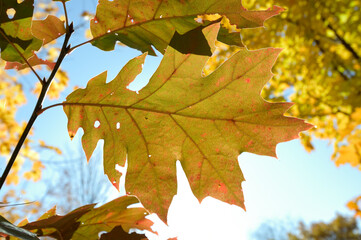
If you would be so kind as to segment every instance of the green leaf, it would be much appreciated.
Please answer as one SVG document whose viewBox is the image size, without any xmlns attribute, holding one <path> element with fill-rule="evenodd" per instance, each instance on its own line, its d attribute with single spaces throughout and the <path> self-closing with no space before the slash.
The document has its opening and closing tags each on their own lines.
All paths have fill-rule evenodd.
<svg viewBox="0 0 361 240">
<path fill-rule="evenodd" d="M 244 151 L 263 155 L 276 156 L 275 149 L 277 143 L 297 138 L 300 131 L 308 130 L 311 126 L 302 120 L 283 116 L 284 112 L 293 104 L 287 103 L 269 103 L 260 96 L 262 88 L 272 76 L 271 69 L 281 49 L 270 48 L 254 51 L 240 50 L 210 75 L 206 77 L 201 76 L 202 68 L 209 57 L 190 54 L 183 55 L 169 46 L 159 67 L 150 80 L 148 85 L 137 93 L 126 88 L 139 73 L 145 57 L 144 54 L 128 62 L 112 82 L 106 83 L 107 73 L 103 73 L 90 80 L 86 89 L 78 89 L 68 96 L 63 108 L 68 118 L 68 131 L 72 138 L 80 127 L 84 129 L 82 140 L 83 148 L 89 160 L 99 140 L 104 138 L 104 169 L 110 180 L 117 186 L 121 174 L 115 170 L 115 164 L 123 166 L 128 159 L 128 168 L 126 176 L 126 191 L 139 197 L 144 206 L 165 220 L 172 198 L 176 193 L 176 161 L 180 160 L 194 194 L 200 201 L 206 197 L 211 196 L 231 204 L 235 204 L 244 208 L 244 201 L 241 183 L 244 179 L 236 158 Z M 213 52 L 215 40 L 220 24 L 214 24 L 202 30 Z"/>
<path fill-rule="evenodd" d="M 39 239 L 36 234 L 30 232 L 26 230 L 16 226 L 11 223 L 4 218 L 5 217 L 0 216 L 0 233 L 1 233 L 19 238 L 25 240 L 39 240 Z"/>
<path fill-rule="evenodd" d="M 87 205 L 79 208 L 71 212 L 64 216 L 55 215 L 55 208 L 50 210 L 37 221 L 25 225 L 22 228 L 30 230 L 36 230 L 39 234 L 39 236 L 49 236 L 57 239 L 68 240 L 66 239 L 83 240 L 99 239 L 98 232 L 110 232 L 117 227 L 121 227 L 124 231 L 128 232 L 130 228 L 134 228 L 151 231 L 152 222 L 144 217 L 148 215 L 148 212 L 143 208 L 127 208 L 131 205 L 140 202 L 135 196 L 122 196 L 98 208 L 94 208 L 95 204 Z"/>
<path fill-rule="evenodd" d="M 174 34 L 183 35 L 188 32 L 199 27 L 201 23 L 195 21 L 198 15 L 207 14 L 213 14 L 217 13 L 228 18 L 232 24 L 236 24 L 238 28 L 258 27 L 263 26 L 264 20 L 281 12 L 284 9 L 277 7 L 264 11 L 248 11 L 242 7 L 240 0 L 228 0 L 224 1 L 214 0 L 191 0 L 187 1 L 181 0 L 141 0 L 137 1 L 119 0 L 107 1 L 109 0 L 100 0 L 97 9 L 95 18 L 91 20 L 91 31 L 94 38 L 93 45 L 105 51 L 113 50 L 116 42 L 119 41 L 128 46 L 150 54 L 155 55 L 152 45 L 160 52 L 164 54 L 164 51 L 171 41 Z M 192 54 L 192 50 L 196 50 L 203 45 L 194 41 L 188 52 Z"/>
<path fill-rule="evenodd" d="M 16 62 L 24 62 L 20 55 L 14 48 L 14 46 L 23 54 L 25 58 L 29 58 L 33 55 L 33 51 L 39 50 L 43 43 L 38 39 L 34 38 L 31 32 L 31 28 L 32 18 L 34 6 L 34 0 L 25 0 L 18 5 L 17 0 L 0 1 L 0 40 L 1 58 L 7 61 Z M 11 10 L 15 12 L 14 16 L 10 19 L 7 12 Z M 9 42 L 10 40 L 14 45 L 13 47 Z"/>
</svg>

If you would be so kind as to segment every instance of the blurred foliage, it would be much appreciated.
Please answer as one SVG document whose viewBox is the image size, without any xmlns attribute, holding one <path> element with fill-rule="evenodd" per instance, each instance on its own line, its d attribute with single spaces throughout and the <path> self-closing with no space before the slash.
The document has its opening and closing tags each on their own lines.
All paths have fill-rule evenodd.
<svg viewBox="0 0 361 240">
<path fill-rule="evenodd" d="M 348 164 L 361 170 L 361 30 L 361 0 L 338 0 L 334 1 L 326 0 L 315 1 L 307 0 L 282 0 L 278 1 L 266 0 L 244 0 L 243 3 L 247 9 L 257 9 L 268 8 L 275 4 L 282 6 L 286 9 L 283 13 L 266 21 L 265 28 L 251 29 L 242 29 L 241 34 L 245 46 L 251 50 L 268 47 L 279 47 L 284 48 L 273 70 L 275 75 L 263 90 L 262 94 L 264 98 L 270 101 L 290 100 L 296 104 L 288 111 L 290 115 L 306 119 L 317 127 L 301 135 L 301 141 L 308 152 L 314 149 L 312 138 L 326 139 L 333 143 L 334 147 L 333 159 L 336 165 Z M 222 45 L 218 47 L 216 54 L 212 57 L 204 70 L 205 74 L 209 74 L 240 48 L 233 46 Z"/>
<path fill-rule="evenodd" d="M 310 227 L 305 226 L 305 224 L 301 222 L 299 225 L 299 234 L 288 233 L 288 240 L 347 240 L 345 239 L 352 240 L 356 240 L 361 239 L 361 234 L 356 221 L 353 217 L 350 218 L 339 215 L 331 222 L 329 223 L 320 222 L 311 224 Z"/>
<path fill-rule="evenodd" d="M 3 69 L 4 63 L 2 60 L 0 63 L 1 68 L 0 69 L 0 139 L 1 143 L 0 148 L 0 155 L 8 157 L 12 150 L 17 143 L 26 124 L 25 122 L 18 123 L 15 118 L 18 109 L 26 103 L 26 98 L 24 93 L 22 84 L 16 81 L 16 77 L 10 76 Z M 31 172 L 33 172 L 32 176 L 27 174 L 27 179 L 38 180 L 42 167 L 41 163 L 39 161 L 39 155 L 30 147 L 31 140 L 27 139 L 19 156 L 12 169 L 12 174 L 6 180 L 6 184 L 18 184 L 19 182 L 20 171 L 25 159 L 26 158 L 31 159 L 33 166 Z"/>
<path fill-rule="evenodd" d="M 347 206 L 350 210 L 354 211 L 354 216 L 357 217 L 361 218 L 361 196 L 358 197 L 348 203 Z"/>
</svg>

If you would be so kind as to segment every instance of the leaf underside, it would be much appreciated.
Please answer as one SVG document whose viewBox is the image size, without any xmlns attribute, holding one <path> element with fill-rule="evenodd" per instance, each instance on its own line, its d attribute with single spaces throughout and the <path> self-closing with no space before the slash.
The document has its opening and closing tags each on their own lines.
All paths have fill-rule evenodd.
<svg viewBox="0 0 361 240">
<path fill-rule="evenodd" d="M 52 209 L 43 216 L 37 221 L 26 224 L 22 228 L 29 230 L 36 231 L 39 236 L 49 236 L 57 239 L 66 240 L 70 239 L 79 240 L 95 240 L 99 239 L 99 232 L 115 233 L 120 232 L 125 236 L 127 236 L 130 228 L 134 228 L 151 231 L 152 222 L 144 217 L 148 215 L 148 212 L 143 208 L 127 208 L 131 205 L 140 202 L 135 196 L 122 196 L 98 208 L 94 208 L 95 204 L 86 205 L 76 209 L 64 216 L 55 215 L 55 209 Z M 123 231 L 118 231 L 120 227 Z M 134 235 L 131 239 L 136 239 Z"/>
<path fill-rule="evenodd" d="M 80 127 L 84 129 L 82 141 L 84 151 L 89 160 L 99 140 L 104 138 L 104 169 L 111 182 L 118 186 L 121 174 L 115 170 L 115 164 L 124 165 L 127 158 L 128 164 L 126 179 L 126 191 L 137 196 L 145 207 L 165 220 L 172 198 L 176 193 L 176 161 L 180 160 L 194 194 L 200 201 L 206 197 L 211 196 L 228 203 L 244 207 L 244 201 L 241 183 L 244 179 L 237 160 L 238 155 L 244 151 L 263 155 L 274 156 L 277 143 L 297 138 L 299 133 L 312 127 L 302 120 L 283 116 L 292 103 L 270 103 L 261 98 L 260 93 L 264 85 L 272 76 L 271 69 L 281 49 L 269 48 L 255 51 L 241 50 L 235 54 L 208 77 L 201 77 L 202 68 L 209 57 L 190 54 L 182 54 L 169 46 L 159 67 L 150 80 L 148 85 L 137 93 L 126 88 L 141 71 L 141 67 L 145 58 L 145 54 L 129 61 L 111 83 L 106 83 L 106 72 L 91 79 L 85 89 L 78 89 L 68 96 L 63 108 L 68 118 L 68 131 L 72 138 Z M 212 51 L 219 28 L 219 22 L 202 30 Z"/>
<path fill-rule="evenodd" d="M 283 9 L 276 6 L 265 11 L 247 11 L 242 5 L 240 0 L 228 0 L 224 1 L 214 0 L 202 1 L 204 0 L 141 0 L 137 1 L 117 0 L 110 1 L 106 0 L 99 0 L 95 18 L 91 20 L 91 30 L 94 40 L 91 44 L 103 50 L 113 50 L 117 40 L 128 46 L 150 54 L 155 55 L 152 45 L 163 54 L 166 48 L 169 44 L 174 36 L 183 35 L 192 30 L 198 29 L 202 24 L 194 20 L 198 15 L 209 14 L 219 14 L 228 18 L 232 24 L 240 28 L 261 27 L 265 20 L 280 13 Z M 205 55 L 209 52 L 201 52 L 203 46 L 199 41 L 194 41 L 191 45 L 185 45 L 179 44 L 172 46 L 178 50 L 187 48 L 185 53 L 195 53 Z M 236 42 L 231 34 L 226 35 L 221 35 L 219 40 L 226 42 Z M 210 22 L 204 24 L 210 24 Z"/>
</svg>

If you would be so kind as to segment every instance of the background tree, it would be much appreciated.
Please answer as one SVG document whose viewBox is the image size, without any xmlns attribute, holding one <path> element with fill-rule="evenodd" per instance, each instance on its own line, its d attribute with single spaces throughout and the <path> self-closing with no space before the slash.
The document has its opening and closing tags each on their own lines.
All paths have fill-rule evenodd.
<svg viewBox="0 0 361 240">
<path fill-rule="evenodd" d="M 298 227 L 299 232 L 298 234 L 290 233 L 288 234 L 289 240 L 341 240 L 346 239 L 353 240 L 357 240 L 361 239 L 361 235 L 360 230 L 355 219 L 351 217 L 345 217 L 337 214 L 337 217 L 329 223 L 320 222 L 311 224 L 308 228 L 304 223 L 300 222 Z"/>
<path fill-rule="evenodd" d="M 45 176 L 43 181 L 46 185 L 47 189 L 40 200 L 43 204 L 42 208 L 45 210 L 50 208 L 56 205 L 60 213 L 66 213 L 78 207 L 89 204 L 98 203 L 105 203 L 109 198 L 112 190 L 116 192 L 115 190 L 104 174 L 102 163 L 102 157 L 99 151 L 87 162 L 86 158 L 82 152 L 80 142 L 76 144 L 78 147 L 76 151 L 67 149 L 60 158 L 56 156 L 47 160 L 42 160 L 47 169 L 47 172 L 52 172 L 51 176 Z"/>
<path fill-rule="evenodd" d="M 269 219 L 261 224 L 256 231 L 252 234 L 252 238 L 250 239 L 259 240 L 288 240 L 288 233 L 291 232 L 295 232 L 297 229 L 295 225 L 292 221 Z"/>
<path fill-rule="evenodd" d="M 355 218 L 339 215 L 337 215 L 333 220 L 328 223 L 322 221 L 313 223 L 308 226 L 302 221 L 298 223 L 298 227 L 293 226 L 293 225 L 289 220 L 288 222 L 271 220 L 264 223 L 257 229 L 253 235 L 253 239 L 260 240 L 329 240 L 357 240 L 361 239 L 361 234 L 360 229 Z"/>
</svg>

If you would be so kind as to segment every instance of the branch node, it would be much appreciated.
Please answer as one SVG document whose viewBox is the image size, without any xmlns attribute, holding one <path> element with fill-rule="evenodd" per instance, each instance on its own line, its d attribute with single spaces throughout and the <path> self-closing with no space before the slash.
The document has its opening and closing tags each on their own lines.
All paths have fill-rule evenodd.
<svg viewBox="0 0 361 240">
<path fill-rule="evenodd" d="M 72 33 L 74 32 L 74 28 L 73 23 L 72 21 L 69 26 L 69 32 Z"/>
</svg>

